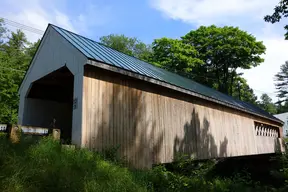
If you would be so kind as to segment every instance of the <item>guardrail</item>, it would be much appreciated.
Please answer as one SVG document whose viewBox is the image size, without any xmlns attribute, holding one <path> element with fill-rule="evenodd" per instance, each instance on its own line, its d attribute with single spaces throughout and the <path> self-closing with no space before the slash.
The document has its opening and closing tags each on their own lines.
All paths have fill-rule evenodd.
<svg viewBox="0 0 288 192">
<path fill-rule="evenodd" d="M 25 126 L 21 126 L 21 130 L 23 134 L 39 135 L 48 135 L 49 133 L 49 129 L 47 128 L 37 127 Z"/>
<path fill-rule="evenodd" d="M 12 137 L 15 139 L 11 139 L 17 141 L 18 141 L 21 134 L 23 135 L 42 136 L 46 136 L 50 134 L 52 135 L 54 139 L 59 140 L 60 140 L 60 137 L 61 133 L 60 129 L 53 129 L 40 127 L 28 126 L 18 125 L 14 125 L 0 124 L 0 132 L 6 132 L 9 137 L 12 138 Z M 52 131 L 49 132 L 49 129 L 50 130 Z"/>
<path fill-rule="evenodd" d="M 5 124 L 0 124 L 0 132 L 6 132 L 7 130 L 7 126 L 9 125 Z"/>
</svg>

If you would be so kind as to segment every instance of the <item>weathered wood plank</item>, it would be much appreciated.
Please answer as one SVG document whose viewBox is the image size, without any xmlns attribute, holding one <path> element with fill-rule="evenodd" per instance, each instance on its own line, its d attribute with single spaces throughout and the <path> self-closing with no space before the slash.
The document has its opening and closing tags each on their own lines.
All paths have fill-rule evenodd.
<svg viewBox="0 0 288 192">
<path fill-rule="evenodd" d="M 94 73 L 91 74 L 92 77 L 90 87 L 91 93 L 91 97 L 95 99 L 90 100 L 91 108 L 92 113 L 96 115 L 91 116 L 90 128 L 87 130 L 89 130 L 88 134 L 89 140 L 89 148 L 91 148 L 97 150 L 101 150 L 102 144 L 101 140 L 104 138 L 101 135 L 101 129 L 102 129 L 100 124 L 99 117 L 100 116 L 99 111 L 101 110 L 101 106 L 100 105 L 101 101 L 99 89 L 101 88 L 101 81 L 98 81 L 99 75 Z M 92 138 L 96 137 L 95 138 L 95 139 Z"/>
<path fill-rule="evenodd" d="M 171 162 L 177 153 L 185 153 L 191 155 L 195 154 L 199 159 L 268 153 L 272 153 L 275 149 L 274 143 L 276 138 L 265 136 L 258 136 L 254 128 L 254 121 L 277 127 L 272 121 L 240 112 L 233 109 L 198 99 L 144 82 L 105 71 L 99 70 L 86 69 L 83 88 L 83 124 L 82 129 L 83 133 L 82 140 L 88 146 L 100 150 L 106 147 L 121 145 L 119 152 L 120 156 L 126 156 L 130 163 L 137 167 L 150 167 L 154 163 L 166 163 Z"/>
</svg>

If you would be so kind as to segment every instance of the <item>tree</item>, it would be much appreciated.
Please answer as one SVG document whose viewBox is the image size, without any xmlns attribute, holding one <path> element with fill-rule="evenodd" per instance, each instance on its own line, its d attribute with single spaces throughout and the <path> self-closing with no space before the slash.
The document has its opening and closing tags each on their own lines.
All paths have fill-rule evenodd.
<svg viewBox="0 0 288 192">
<path fill-rule="evenodd" d="M 3 43 L 4 37 L 7 32 L 7 28 L 4 27 L 4 23 L 3 19 L 0 18 L 0 47 Z"/>
<path fill-rule="evenodd" d="M 23 32 L 17 31 L 16 33 L 12 32 L 10 37 L 8 38 L 8 42 L 2 46 L 2 55 L 0 63 L 1 68 L 0 79 L 0 88 L 1 104 L 0 106 L 1 110 L 0 114 L 2 121 L 7 122 L 15 122 L 17 117 L 18 97 L 17 90 L 18 92 L 18 86 L 22 79 L 24 74 L 23 69 L 26 69 L 28 59 L 24 53 L 25 45 L 27 42 L 26 38 Z"/>
<path fill-rule="evenodd" d="M 277 113 L 277 109 L 275 104 L 273 103 L 271 98 L 266 94 L 262 94 L 261 98 L 260 96 L 261 101 L 259 103 L 259 107 L 268 112 L 271 114 L 275 114 Z"/>
<path fill-rule="evenodd" d="M 107 36 L 103 36 L 100 38 L 100 42 L 105 45 L 112 48 L 124 53 L 138 58 L 144 60 L 148 60 L 150 56 L 151 52 L 151 47 L 142 42 L 138 39 L 136 38 L 132 38 L 122 35 L 111 34 Z"/>
<path fill-rule="evenodd" d="M 285 113 L 288 112 L 288 101 L 283 102 L 279 101 L 278 100 L 275 104 L 277 109 L 277 114 Z"/>
<path fill-rule="evenodd" d="M 32 59 L 36 52 L 40 44 L 41 40 L 40 39 L 34 43 L 29 43 L 29 47 L 27 47 L 26 54 L 28 55 L 29 59 Z"/>
<path fill-rule="evenodd" d="M 217 27 L 213 25 L 208 27 L 202 26 L 195 31 L 191 31 L 182 38 L 183 42 L 192 46 L 199 52 L 199 59 L 204 60 L 204 65 L 202 65 L 200 73 L 204 76 L 211 76 L 216 80 L 217 86 L 219 91 L 231 95 L 232 88 L 231 87 L 233 84 L 237 75 L 236 71 L 238 68 L 247 69 L 257 66 L 265 60 L 261 56 L 265 51 L 266 49 L 262 42 L 256 40 L 256 38 L 246 32 L 234 27 Z M 204 83 L 211 87 L 213 86 L 210 81 Z"/>
<path fill-rule="evenodd" d="M 189 78 L 193 78 L 194 76 L 193 75 L 194 69 L 198 67 L 199 65 L 203 64 L 203 61 L 197 58 L 200 54 L 192 46 L 188 44 L 184 44 L 182 41 L 175 39 L 162 38 L 160 39 L 156 39 L 152 44 L 153 53 L 150 59 L 151 62 L 159 66 L 172 72 L 177 73 L 183 76 L 185 76 Z"/>
<path fill-rule="evenodd" d="M 36 50 L 36 46 L 38 46 L 39 42 L 32 44 L 28 42 L 25 35 L 22 31 L 18 30 L 15 32 L 8 32 L 0 21 L 0 26 L 4 27 L 3 33 L 0 37 L 0 42 L 4 42 L 0 46 L 1 50 L 0 51 L 0 123 L 17 123 L 18 101 L 19 103 L 18 89 L 21 83 L 32 57 Z"/>
<path fill-rule="evenodd" d="M 285 64 L 281 65 L 280 70 L 275 76 L 276 83 L 275 84 L 277 91 L 277 97 L 279 98 L 280 102 L 287 101 L 288 101 L 288 61 L 286 61 Z"/>
<path fill-rule="evenodd" d="M 253 104 L 257 104 L 257 97 L 254 93 L 253 89 L 249 87 L 248 83 L 247 83 L 246 79 L 245 79 L 238 75 L 238 76 L 235 77 L 235 79 L 234 83 L 232 87 L 232 95 L 233 97 L 246 102 Z"/>
<path fill-rule="evenodd" d="M 265 21 L 273 24 L 277 22 L 281 22 L 280 21 L 284 16 L 284 18 L 288 17 L 288 0 L 280 0 L 279 4 L 275 6 L 274 11 L 275 12 L 271 15 L 266 15 L 264 18 Z M 286 31 L 285 38 L 287 41 L 288 37 L 288 25 L 285 25 L 284 28 Z"/>
</svg>

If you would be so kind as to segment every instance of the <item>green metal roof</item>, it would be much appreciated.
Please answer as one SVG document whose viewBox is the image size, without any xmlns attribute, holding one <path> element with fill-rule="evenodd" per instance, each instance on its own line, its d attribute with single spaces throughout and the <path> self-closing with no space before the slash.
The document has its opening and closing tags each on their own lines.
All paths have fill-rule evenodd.
<svg viewBox="0 0 288 192">
<path fill-rule="evenodd" d="M 222 93 L 216 90 L 200 84 L 190 79 L 181 76 L 176 74 L 154 66 L 154 65 L 148 63 L 140 60 L 134 57 L 130 56 L 108 47 L 102 44 L 59 27 L 51 25 L 55 30 L 69 42 L 85 55 L 89 59 L 97 61 L 129 71 L 135 73 L 151 78 L 182 88 L 207 97 L 221 102 L 233 107 L 249 112 L 260 115 L 279 122 L 283 122 L 267 112 L 253 105 L 236 99 L 232 97 Z"/>
</svg>

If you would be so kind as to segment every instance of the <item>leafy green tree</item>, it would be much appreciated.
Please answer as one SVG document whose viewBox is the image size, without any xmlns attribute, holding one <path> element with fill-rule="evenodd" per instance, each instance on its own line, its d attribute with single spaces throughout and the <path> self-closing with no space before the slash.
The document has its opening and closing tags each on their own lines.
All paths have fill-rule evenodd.
<svg viewBox="0 0 288 192">
<path fill-rule="evenodd" d="M 16 33 L 12 32 L 10 37 L 8 37 L 8 42 L 2 46 L 2 55 L 0 63 L 1 68 L 0 71 L 0 94 L 1 98 L 0 115 L 2 121 L 7 122 L 15 122 L 17 117 L 18 97 L 17 91 L 24 74 L 23 69 L 27 69 L 27 63 L 28 59 L 25 54 L 24 50 L 25 48 L 25 44 L 27 41 L 23 32 L 17 31 Z"/>
<path fill-rule="evenodd" d="M 260 98 L 261 99 L 258 105 L 264 110 L 272 114 L 276 114 L 277 113 L 277 109 L 275 104 L 273 103 L 271 98 L 266 94 L 262 94 Z"/>
<path fill-rule="evenodd" d="M 180 40 L 174 39 L 164 38 L 156 39 L 152 44 L 153 54 L 151 60 L 159 66 L 168 70 L 174 72 L 192 79 L 198 82 L 203 83 L 203 81 L 210 83 L 211 87 L 218 89 L 218 85 L 214 80 L 218 80 L 210 74 L 203 73 L 203 68 L 204 62 L 199 59 L 199 53 L 194 47 L 189 44 L 187 44 Z M 257 98 L 253 91 L 249 86 L 246 80 L 240 76 L 243 74 L 239 74 L 235 72 L 232 86 L 230 86 L 231 90 L 229 91 L 233 97 L 237 98 L 250 103 L 256 104 Z"/>
<path fill-rule="evenodd" d="M 288 0 L 280 0 L 280 2 L 276 5 L 274 9 L 274 13 L 271 15 L 266 15 L 264 18 L 265 21 L 273 24 L 279 22 L 280 22 L 281 19 L 284 18 L 288 17 Z M 285 39 L 288 40 L 288 25 L 285 25 L 284 28 L 286 30 Z"/>
<path fill-rule="evenodd" d="M 39 46 L 39 41 L 33 44 L 29 43 L 26 38 L 24 33 L 19 30 L 10 33 L 0 21 L 0 26 L 4 29 L 0 29 L 3 33 L 0 36 L 0 42 L 3 42 L 0 46 L 0 109 L 0 123 L 16 123 L 17 119 L 18 106 L 19 98 L 18 93 L 18 89 L 21 83 L 32 57 L 36 50 L 36 46 Z"/>
<path fill-rule="evenodd" d="M 135 38 L 126 37 L 125 35 L 121 35 L 111 34 L 107 36 L 103 36 L 100 38 L 100 42 L 105 45 L 112 48 L 124 53 L 138 58 L 144 60 L 148 60 L 150 56 L 151 52 L 151 47 L 140 41 L 139 39 Z"/>
<path fill-rule="evenodd" d="M 266 49 L 262 42 L 257 41 L 255 37 L 236 27 L 217 27 L 213 25 L 211 26 L 202 26 L 196 30 L 191 31 L 182 38 L 183 42 L 192 46 L 199 52 L 199 59 L 204 60 L 204 65 L 202 65 L 200 73 L 204 76 L 212 75 L 215 80 L 212 82 L 202 82 L 211 87 L 216 83 L 219 91 L 231 95 L 232 88 L 236 74 L 237 76 L 236 70 L 240 68 L 243 69 L 249 69 L 258 65 L 265 60 L 260 56 L 265 52 Z"/>
<path fill-rule="evenodd" d="M 181 40 L 165 38 L 160 38 L 162 39 L 156 39 L 152 44 L 153 53 L 151 57 L 150 61 L 161 67 L 170 71 L 187 77 L 191 78 L 195 77 L 193 75 L 194 69 L 198 68 L 199 65 L 203 64 L 203 61 L 197 58 L 199 55 L 198 51 L 194 49 L 194 47 L 188 44 L 184 44 Z"/>
<path fill-rule="evenodd" d="M 277 110 L 277 114 L 285 113 L 288 112 L 288 101 L 282 102 L 279 100 L 279 101 L 275 103 Z"/>
<path fill-rule="evenodd" d="M 26 53 L 28 57 L 29 61 L 32 61 L 29 59 L 33 58 L 33 57 L 35 54 L 40 44 L 41 40 L 40 39 L 34 43 L 29 43 L 29 46 L 27 48 Z"/>
<path fill-rule="evenodd" d="M 288 101 L 288 61 L 286 61 L 280 68 L 280 72 L 278 72 L 275 76 L 276 83 L 275 84 L 278 94 L 277 95 L 278 99 L 279 97 L 280 102 L 287 101 Z"/>
<path fill-rule="evenodd" d="M 0 18 L 0 47 L 3 43 L 3 42 L 5 35 L 7 32 L 7 28 L 5 28 L 3 19 Z"/>
<path fill-rule="evenodd" d="M 240 76 L 236 76 L 235 79 L 234 83 L 232 87 L 232 95 L 233 97 L 246 102 L 253 104 L 257 104 L 257 97 L 254 93 L 253 89 L 249 87 L 248 83 L 247 83 L 246 79 L 245 79 Z"/>
</svg>

